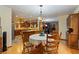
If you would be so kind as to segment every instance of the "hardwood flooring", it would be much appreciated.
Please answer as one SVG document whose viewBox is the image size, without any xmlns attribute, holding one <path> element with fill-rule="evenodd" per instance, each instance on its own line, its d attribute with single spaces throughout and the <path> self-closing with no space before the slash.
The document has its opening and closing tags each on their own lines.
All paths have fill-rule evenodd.
<svg viewBox="0 0 79 59">
<path fill-rule="evenodd" d="M 22 54 L 23 45 L 22 44 L 22 40 L 20 39 L 16 39 L 15 42 L 14 42 L 12 47 L 8 48 L 9 49 L 1 54 Z M 66 41 L 61 40 L 60 45 L 59 43 L 59 47 L 58 54 L 79 54 L 79 50 L 69 48 L 66 43 Z"/>
<path fill-rule="evenodd" d="M 14 42 L 12 47 L 10 47 L 6 50 L 8 51 L 6 51 L 1 54 L 21 54 L 22 52 L 23 47 L 22 42 L 22 40 L 17 37 Z"/>
<path fill-rule="evenodd" d="M 66 41 L 61 41 L 60 45 L 59 43 L 59 48 L 58 53 L 61 54 L 79 54 L 79 50 L 70 48 L 68 47 Z"/>
</svg>

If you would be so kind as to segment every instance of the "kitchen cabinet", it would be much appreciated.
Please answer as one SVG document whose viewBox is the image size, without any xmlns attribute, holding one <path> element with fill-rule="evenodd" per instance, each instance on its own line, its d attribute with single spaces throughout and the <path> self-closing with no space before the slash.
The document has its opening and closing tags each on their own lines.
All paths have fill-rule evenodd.
<svg viewBox="0 0 79 59">
<path fill-rule="evenodd" d="M 68 30 L 67 33 L 68 45 L 69 47 L 78 49 L 78 45 L 79 35 L 79 13 L 75 13 L 77 14 L 70 14 L 67 20 L 67 26 Z"/>
</svg>

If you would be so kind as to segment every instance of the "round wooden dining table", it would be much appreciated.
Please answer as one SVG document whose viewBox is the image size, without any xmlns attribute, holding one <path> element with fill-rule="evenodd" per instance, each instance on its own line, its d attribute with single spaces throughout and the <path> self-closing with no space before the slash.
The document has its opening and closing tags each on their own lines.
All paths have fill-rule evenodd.
<svg viewBox="0 0 79 59">
<path fill-rule="evenodd" d="M 33 44 L 35 49 L 34 50 L 32 49 L 31 53 L 34 54 L 43 54 L 44 50 L 44 47 L 46 43 L 47 38 L 47 34 L 42 35 L 38 34 L 32 34 L 34 35 L 30 35 L 29 38 L 29 42 Z M 53 36 L 49 34 L 48 34 L 48 36 Z"/>
</svg>

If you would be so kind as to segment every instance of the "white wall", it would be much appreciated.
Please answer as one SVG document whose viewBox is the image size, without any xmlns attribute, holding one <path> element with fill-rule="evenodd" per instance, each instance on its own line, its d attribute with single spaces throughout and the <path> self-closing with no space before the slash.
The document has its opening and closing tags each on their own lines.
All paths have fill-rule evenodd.
<svg viewBox="0 0 79 59">
<path fill-rule="evenodd" d="M 74 11 L 74 13 L 79 13 L 79 5 Z"/>
<path fill-rule="evenodd" d="M 62 39 L 66 39 L 66 35 L 67 27 L 67 19 L 68 15 L 64 15 L 62 16 L 58 16 L 59 28 L 59 33 L 62 32 L 61 40 Z"/>
<path fill-rule="evenodd" d="M 0 6 L 0 14 L 1 20 L 2 32 L 7 31 L 7 45 L 8 47 L 12 45 L 12 34 L 11 29 L 12 31 L 12 27 L 11 22 L 12 24 L 11 20 L 12 22 L 11 18 L 12 14 L 11 9 L 3 6 Z"/>
<path fill-rule="evenodd" d="M 62 39 L 66 39 L 66 35 L 67 27 L 67 21 L 68 15 L 64 15 L 62 16 L 58 16 L 57 19 L 58 17 L 59 27 L 59 33 L 62 32 L 62 36 L 61 37 Z M 79 7 L 77 7 L 74 11 L 73 13 L 79 13 Z"/>
</svg>

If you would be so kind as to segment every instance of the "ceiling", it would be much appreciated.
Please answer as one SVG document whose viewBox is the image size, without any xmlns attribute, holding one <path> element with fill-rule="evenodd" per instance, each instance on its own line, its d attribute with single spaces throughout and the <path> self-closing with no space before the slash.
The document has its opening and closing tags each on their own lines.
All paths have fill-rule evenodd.
<svg viewBox="0 0 79 59">
<path fill-rule="evenodd" d="M 43 5 L 42 10 L 43 17 L 48 18 L 46 19 L 51 18 L 52 18 L 57 16 L 69 14 L 73 13 L 74 10 L 76 10 L 74 9 L 78 7 L 78 5 Z M 39 17 L 40 15 L 40 6 L 38 5 L 7 5 L 7 7 L 12 8 L 13 12 L 13 15 L 17 16 L 26 17 Z"/>
</svg>

